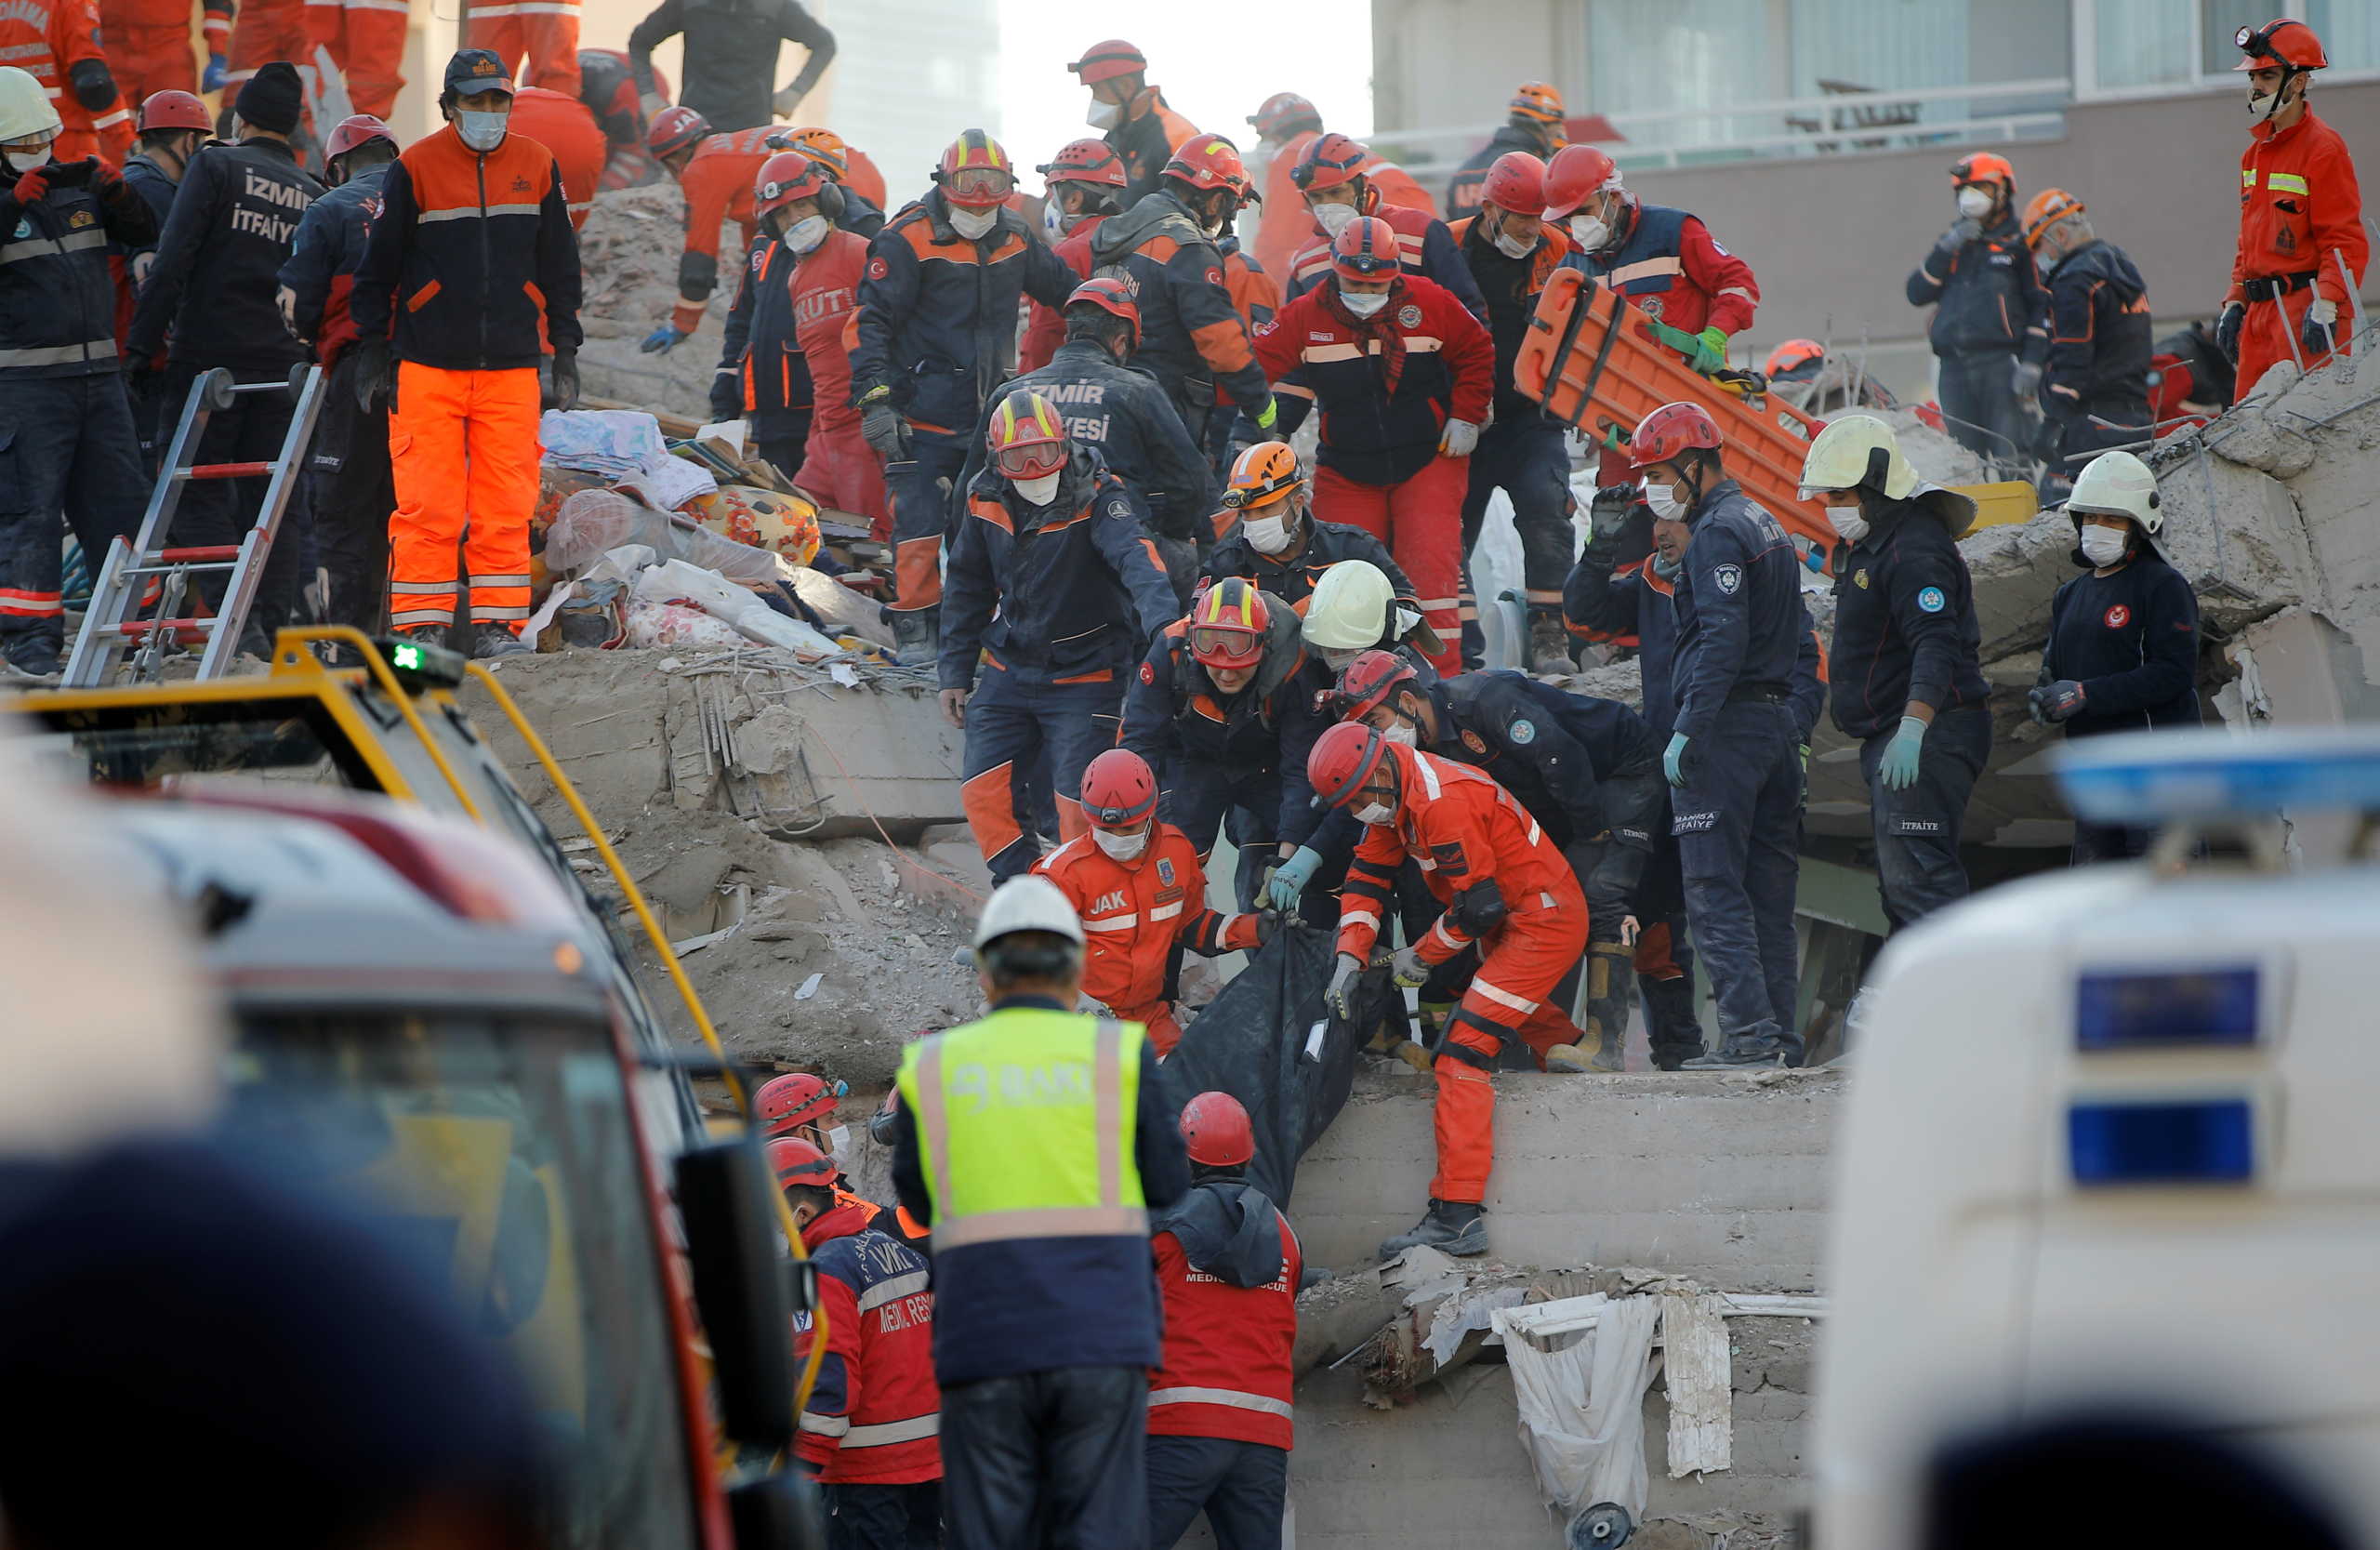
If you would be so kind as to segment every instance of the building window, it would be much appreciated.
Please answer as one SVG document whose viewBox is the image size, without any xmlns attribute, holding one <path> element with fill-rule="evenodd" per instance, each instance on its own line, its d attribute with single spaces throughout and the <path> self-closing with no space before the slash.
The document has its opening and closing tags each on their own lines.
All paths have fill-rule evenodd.
<svg viewBox="0 0 2380 1550">
<path fill-rule="evenodd" d="M 2240 80 L 2232 69 L 2241 59 L 2235 41 L 2240 27 L 2259 28 L 2274 19 L 2275 0 L 2074 0 L 2078 49 L 2091 72 L 2078 86 L 2082 95 L 2236 86 Z M 2333 75 L 2380 72 L 2380 10 L 2368 0 L 2296 0 L 2287 13 L 2309 25 L 2322 38 Z"/>
</svg>

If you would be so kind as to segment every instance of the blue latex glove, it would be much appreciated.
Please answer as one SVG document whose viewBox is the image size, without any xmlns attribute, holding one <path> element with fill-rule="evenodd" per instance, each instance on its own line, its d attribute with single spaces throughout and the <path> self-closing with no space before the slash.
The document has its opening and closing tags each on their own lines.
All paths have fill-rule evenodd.
<svg viewBox="0 0 2380 1550">
<path fill-rule="evenodd" d="M 1666 779 L 1674 788 L 1681 788 L 1686 783 L 1683 766 L 1689 740 L 1686 734 L 1674 734 L 1663 756 L 1663 767 Z"/>
<path fill-rule="evenodd" d="M 670 323 L 664 323 L 642 340 L 640 349 L 641 353 L 666 353 L 690 336 Z"/>
<path fill-rule="evenodd" d="M 1730 336 L 1715 326 L 1706 328 L 1696 336 L 1698 346 L 1689 363 L 1692 368 L 1699 373 L 1709 375 L 1725 367 L 1726 364 L 1726 346 Z"/>
<path fill-rule="evenodd" d="M 208 93 L 218 92 L 226 86 L 228 75 L 228 60 L 225 54 L 214 53 L 209 55 L 203 73 L 202 90 Z"/>
<path fill-rule="evenodd" d="M 1887 789 L 1897 790 L 1906 788 L 1914 783 L 1918 775 L 1923 741 L 1927 726 L 1926 722 L 1913 715 L 1905 715 L 1885 749 L 1880 766 L 1882 780 Z"/>
<path fill-rule="evenodd" d="M 1814 543 L 1801 550 L 1802 562 L 1805 568 L 1817 575 L 1825 576 L 1827 569 L 1827 555 L 1819 546 Z"/>
<path fill-rule="evenodd" d="M 1297 909 L 1302 890 L 1311 881 L 1322 859 L 1320 854 L 1310 847 L 1301 846 L 1293 854 L 1276 867 L 1265 886 L 1264 902 L 1269 907 L 1287 913 Z"/>
</svg>

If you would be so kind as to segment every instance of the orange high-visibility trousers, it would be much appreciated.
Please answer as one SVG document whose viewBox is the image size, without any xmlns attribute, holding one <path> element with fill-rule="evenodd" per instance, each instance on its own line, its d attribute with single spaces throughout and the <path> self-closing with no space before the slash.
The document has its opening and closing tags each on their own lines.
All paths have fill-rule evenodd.
<svg viewBox="0 0 2380 1550">
<path fill-rule="evenodd" d="M 399 363 L 396 403 L 390 417 L 390 447 L 397 507 L 390 523 L 390 628 L 449 624 L 456 607 L 458 539 L 468 569 L 471 617 L 476 621 L 501 621 L 515 626 L 530 615 L 529 530 L 539 492 L 540 381 L 536 368 L 452 372 L 408 361 Z"/>
<path fill-rule="evenodd" d="M 306 0 L 306 22 L 311 44 L 326 46 L 342 75 L 353 112 L 389 118 L 404 84 L 400 66 L 406 47 L 408 0 Z M 306 59 L 293 62 L 311 64 L 311 46 Z"/>
<path fill-rule="evenodd" d="M 1548 1050 L 1580 1041 L 1580 1032 L 1560 1008 L 1545 1001 L 1586 950 L 1586 912 L 1553 909 L 1514 914 L 1480 946 L 1485 955 L 1451 1019 L 1446 1044 L 1435 1064 L 1437 1092 L 1434 1119 L 1437 1169 L 1429 1192 L 1437 1200 L 1474 1203 L 1482 1201 L 1492 1167 L 1495 1094 L 1492 1065 L 1506 1037 L 1522 1040 L 1542 1062 Z"/>
<path fill-rule="evenodd" d="M 311 63 L 312 44 L 308 33 L 306 7 L 299 0 L 243 0 L 235 12 L 229 42 L 227 84 L 220 99 L 220 113 L 227 114 L 234 110 L 240 88 L 264 63 L 280 60 L 301 66 Z"/>
<path fill-rule="evenodd" d="M 575 99 L 580 93 L 581 74 L 578 60 L 581 7 L 577 0 L 498 0 L 482 5 L 475 0 L 469 11 L 469 46 L 493 50 L 514 73 L 516 84 L 552 90 Z M 519 68 L 525 55 L 526 70 Z"/>
</svg>

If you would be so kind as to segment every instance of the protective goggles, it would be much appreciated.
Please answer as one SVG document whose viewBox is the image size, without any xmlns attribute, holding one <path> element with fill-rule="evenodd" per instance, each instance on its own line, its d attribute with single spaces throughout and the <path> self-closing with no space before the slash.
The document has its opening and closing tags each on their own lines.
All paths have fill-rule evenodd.
<svg viewBox="0 0 2380 1550">
<path fill-rule="evenodd" d="M 1006 198 L 1015 186 L 1015 180 L 1012 173 L 1003 168 L 972 167 L 959 170 L 948 176 L 945 185 L 949 192 L 958 197 L 980 199 L 996 202 Z"/>
<path fill-rule="evenodd" d="M 1053 442 L 1037 442 L 1001 449 L 996 456 L 997 467 L 1002 474 L 1013 479 L 1038 479 L 1057 472 L 1066 462 L 1066 449 L 1064 444 Z"/>
<path fill-rule="evenodd" d="M 1239 628 L 1195 627 L 1189 632 L 1190 648 L 1194 657 L 1203 663 L 1229 667 L 1251 664 L 1262 656 L 1263 637 L 1254 631 Z"/>
</svg>

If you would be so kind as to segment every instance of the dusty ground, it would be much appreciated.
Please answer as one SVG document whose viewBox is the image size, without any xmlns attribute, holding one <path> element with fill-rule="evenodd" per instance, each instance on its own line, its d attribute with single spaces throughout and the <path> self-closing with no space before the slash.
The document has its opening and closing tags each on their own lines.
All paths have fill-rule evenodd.
<svg viewBox="0 0 2380 1550">
<path fill-rule="evenodd" d="M 701 330 L 666 354 L 642 354 L 638 344 L 668 317 L 678 295 L 678 263 L 683 245 L 684 203 L 675 182 L 601 192 L 578 240 L 588 285 L 580 317 L 588 338 L 579 360 L 584 394 L 707 420 L 707 391 L 721 354 L 726 315 L 732 305 L 746 250 L 739 230 L 731 222 L 722 226 L 719 259 L 720 279 Z"/>
</svg>

